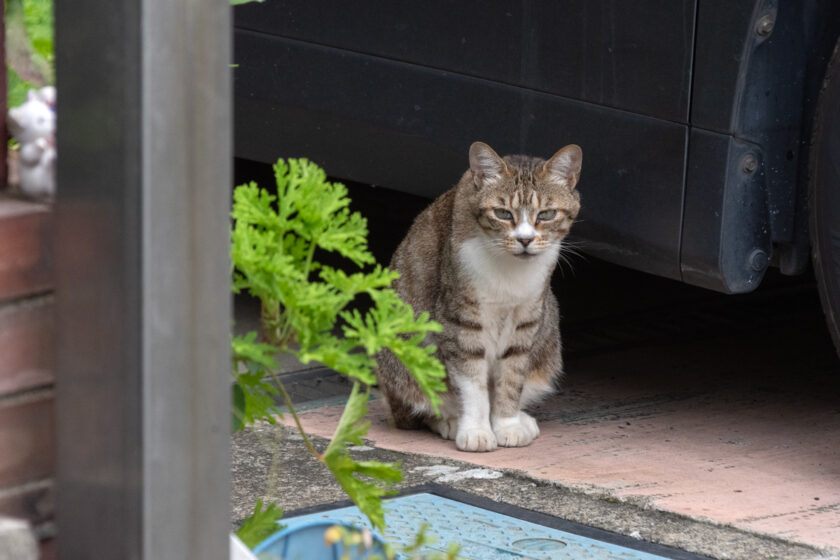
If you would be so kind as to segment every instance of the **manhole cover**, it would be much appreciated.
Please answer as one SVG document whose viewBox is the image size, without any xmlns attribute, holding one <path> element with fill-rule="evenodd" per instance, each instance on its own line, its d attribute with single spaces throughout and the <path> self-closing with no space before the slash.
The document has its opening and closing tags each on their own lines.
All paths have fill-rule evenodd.
<svg viewBox="0 0 840 560">
<path fill-rule="evenodd" d="M 384 538 L 395 547 L 412 544 L 421 526 L 427 524 L 427 535 L 433 537 L 434 542 L 423 549 L 425 553 L 445 552 L 452 542 L 460 545 L 459 557 L 471 560 L 667 560 L 701 559 L 695 555 L 641 542 L 605 531 L 589 528 L 517 508 L 501 505 L 501 509 L 521 512 L 531 517 L 537 516 L 556 523 L 541 524 L 430 493 L 420 493 L 394 498 L 384 502 L 388 526 Z M 369 523 L 356 507 L 345 507 L 282 519 L 282 525 L 292 528 L 327 519 L 370 527 Z M 550 524 L 580 527 L 584 533 L 609 535 L 609 542 L 548 526 Z M 629 547 L 616 543 L 625 539 Z"/>
</svg>

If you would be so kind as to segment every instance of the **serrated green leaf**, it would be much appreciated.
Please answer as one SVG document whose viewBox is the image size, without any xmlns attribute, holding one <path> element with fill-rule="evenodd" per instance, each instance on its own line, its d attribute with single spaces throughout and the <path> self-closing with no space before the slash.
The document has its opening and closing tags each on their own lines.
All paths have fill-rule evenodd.
<svg viewBox="0 0 840 560">
<path fill-rule="evenodd" d="M 314 360 L 334 370 L 356 379 L 368 385 L 372 385 L 377 381 L 373 372 L 375 362 L 371 356 L 363 352 L 356 351 L 358 345 L 355 341 L 347 339 L 340 339 L 331 335 L 326 334 L 320 336 L 316 344 L 302 348 L 294 353 L 303 364 Z"/>
<path fill-rule="evenodd" d="M 254 330 L 244 335 L 232 337 L 232 351 L 233 359 L 237 361 L 242 361 L 249 360 L 257 363 L 263 366 L 267 370 L 275 370 L 279 368 L 275 356 L 277 352 L 277 348 L 269 344 L 256 342 L 257 334 Z"/>
<path fill-rule="evenodd" d="M 236 533 L 237 537 L 249 548 L 253 549 L 272 534 L 283 529 L 283 525 L 277 524 L 283 515 L 283 510 L 273 503 L 272 503 L 263 511 L 263 501 L 258 498 L 253 512 L 249 517 L 245 518 L 242 524 Z"/>
<path fill-rule="evenodd" d="M 367 516 L 374 527 L 384 531 L 385 523 L 381 497 L 395 493 L 388 489 L 378 486 L 376 482 L 388 484 L 402 481 L 402 475 L 398 464 L 369 461 L 359 462 L 353 460 L 349 454 L 348 445 L 362 445 L 362 436 L 366 435 L 370 424 L 362 421 L 367 412 L 367 404 L 369 397 L 369 389 L 364 392 L 360 392 L 358 383 L 354 383 L 352 391 L 331 442 L 322 457 L 323 462 L 331 471 L 339 483 L 363 514 Z M 363 480 L 361 476 L 371 478 L 373 481 Z"/>
<path fill-rule="evenodd" d="M 323 280 L 336 288 L 339 292 L 354 296 L 361 293 L 371 292 L 380 289 L 388 288 L 394 280 L 398 278 L 399 274 L 377 264 L 373 271 L 366 273 L 360 272 L 349 275 L 341 270 L 337 270 L 327 266 L 321 266 L 320 276 Z"/>
<path fill-rule="evenodd" d="M 265 371 L 259 367 L 253 372 L 248 372 L 235 375 L 234 389 L 234 405 L 237 404 L 237 392 L 241 393 L 239 406 L 235 406 L 233 413 L 233 425 L 239 429 L 258 421 L 265 421 L 276 425 L 276 416 L 281 414 L 272 395 L 278 394 L 278 389 L 264 380 Z M 253 361 L 251 365 L 257 365 Z"/>
<path fill-rule="evenodd" d="M 442 328 L 440 324 L 430 320 L 428 313 L 424 312 L 416 316 L 410 306 L 401 301 L 395 292 L 389 289 L 380 289 L 369 293 L 375 304 L 363 317 L 357 310 L 341 314 L 345 322 L 344 332 L 346 339 L 356 341 L 363 346 L 368 354 L 372 355 L 386 348 L 395 354 L 412 374 L 436 411 L 441 401 L 439 393 L 446 391 L 445 378 L 445 368 L 434 356 L 436 349 L 433 345 L 423 345 L 426 333 L 439 332 Z"/>
<path fill-rule="evenodd" d="M 278 389 L 265 380 L 266 375 L 279 367 L 275 357 L 277 350 L 273 345 L 256 342 L 257 332 L 250 332 L 244 335 L 233 337 L 232 342 L 233 375 L 234 379 L 233 390 L 233 413 L 232 424 L 234 432 L 240 430 L 258 420 L 276 423 L 275 415 L 279 415 L 280 411 L 274 402 L 274 395 L 278 394 Z M 240 364 L 245 366 L 246 372 L 239 372 Z"/>
<path fill-rule="evenodd" d="M 246 184 L 240 185 L 234 189 L 234 203 L 232 209 L 232 217 L 236 220 L 250 225 L 271 228 L 276 225 L 276 215 L 271 204 L 276 200 L 276 196 L 259 187 L 256 182 L 252 181 Z"/>
<path fill-rule="evenodd" d="M 302 238 L 312 241 L 321 249 L 338 253 L 359 265 L 372 264 L 374 260 L 367 247 L 367 221 L 357 212 L 350 213 L 346 187 L 339 183 L 328 183 L 325 172 L 315 164 L 305 159 L 291 159 L 286 162 L 279 159 L 274 168 L 278 189 L 278 219 L 288 221 L 289 228 Z"/>
</svg>

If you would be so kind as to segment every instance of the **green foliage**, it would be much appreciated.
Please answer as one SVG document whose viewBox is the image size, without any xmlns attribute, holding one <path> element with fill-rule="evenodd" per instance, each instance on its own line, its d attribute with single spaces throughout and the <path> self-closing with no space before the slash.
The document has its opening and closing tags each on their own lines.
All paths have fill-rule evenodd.
<svg viewBox="0 0 840 560">
<path fill-rule="evenodd" d="M 54 62 L 53 43 L 54 29 L 52 0 L 23 0 L 24 24 L 32 46 L 36 54 L 46 60 L 51 66 Z"/>
<path fill-rule="evenodd" d="M 264 380 L 276 367 L 273 356 L 278 352 L 292 353 L 303 363 L 315 360 L 356 380 L 353 390 L 327 451 L 320 454 L 302 432 L 306 446 L 334 475 L 337 481 L 376 528 L 383 529 L 385 522 L 381 499 L 402 476 L 398 465 L 371 461 L 356 461 L 349 455 L 348 445 L 360 445 L 370 423 L 364 422 L 371 385 L 376 382 L 376 354 L 388 348 L 405 364 L 436 409 L 441 400 L 438 393 L 445 390 L 445 369 L 434 356 L 434 346 L 422 346 L 428 334 L 442 329 L 424 313 L 416 315 L 389 286 L 399 275 L 379 265 L 361 269 L 376 262 L 367 247 L 367 222 L 359 213 L 350 211 L 346 186 L 328 181 L 323 169 L 304 159 L 279 160 L 273 167 L 277 188 L 274 194 L 252 182 L 235 188 L 232 214 L 231 253 L 234 269 L 234 292 L 246 291 L 262 301 L 262 343 L 256 343 L 256 332 L 233 339 L 234 367 L 234 430 L 258 419 L 273 421 L 274 397 L 280 391 L 300 429 L 300 423 L 283 386 L 275 376 L 276 388 Z M 316 262 L 316 252 L 333 252 L 362 270 L 351 274 Z M 366 295 L 372 304 L 365 313 L 347 308 L 359 295 Z M 369 387 L 361 391 L 359 382 Z"/>
<path fill-rule="evenodd" d="M 389 348 L 411 372 L 429 372 L 429 375 L 414 375 L 420 387 L 428 397 L 436 413 L 440 398 L 438 393 L 446 390 L 444 381 L 445 371 L 442 365 L 433 355 L 437 348 L 433 345 L 421 346 L 427 332 L 440 332 L 441 325 L 430 320 L 428 312 L 423 312 L 415 318 L 412 308 L 400 300 L 396 293 L 391 289 L 369 292 L 375 305 L 364 317 L 357 311 L 342 313 L 341 317 L 345 320 L 344 334 L 347 340 L 354 340 L 370 354 L 378 352 L 383 348 Z M 408 339 L 403 335 L 414 332 Z"/>
<path fill-rule="evenodd" d="M 275 403 L 273 396 L 278 394 L 278 389 L 264 380 L 268 373 L 279 367 L 274 357 L 276 349 L 270 345 L 256 342 L 256 333 L 252 332 L 244 336 L 234 337 L 232 343 L 233 368 L 234 374 L 232 431 L 238 431 L 258 420 L 267 421 L 275 425 L 275 418 L 280 412 Z M 243 367 L 247 370 L 241 373 Z"/>
<path fill-rule="evenodd" d="M 369 519 L 374 527 L 384 531 L 385 524 L 384 515 L 380 497 L 394 493 L 360 477 L 365 477 L 387 483 L 395 483 L 402 480 L 402 474 L 398 464 L 372 461 L 356 462 L 349 456 L 348 445 L 363 445 L 362 437 L 367 434 L 370 423 L 362 421 L 367 412 L 367 403 L 370 395 L 368 390 L 360 392 L 358 383 L 354 383 L 351 394 L 332 440 L 322 458 L 323 462 L 331 471 L 344 490 L 357 506 Z"/>
<path fill-rule="evenodd" d="M 388 287 L 398 274 L 380 266 L 350 274 L 314 262 L 315 250 L 338 253 L 359 267 L 375 262 L 367 246 L 367 222 L 359 213 L 350 211 L 346 187 L 339 183 L 329 183 L 322 168 L 304 159 L 278 160 L 274 167 L 277 195 L 270 193 L 253 182 L 237 187 L 234 193 L 232 244 L 232 259 L 235 267 L 234 288 L 237 292 L 245 290 L 262 300 L 264 308 L 264 337 L 281 350 L 292 352 L 304 363 L 314 360 L 367 384 L 375 382 L 375 354 L 384 348 L 392 350 L 413 374 L 435 407 L 440 401 L 438 392 L 445 390 L 443 366 L 433 357 L 434 347 L 421 347 L 426 334 L 441 329 L 424 313 L 418 316 Z M 365 314 L 345 309 L 359 294 L 367 294 L 375 305 Z M 338 319 L 345 321 L 343 339 L 334 335 Z M 297 348 L 289 345 L 294 338 L 298 343 Z"/>
<path fill-rule="evenodd" d="M 53 42 L 54 32 L 52 0 L 7 0 L 5 7 L 7 58 L 7 102 L 10 107 L 22 104 L 29 89 L 34 89 L 54 83 L 54 63 Z"/>
<path fill-rule="evenodd" d="M 253 512 L 243 523 L 236 533 L 240 540 L 249 548 L 253 548 L 273 533 L 281 529 L 277 522 L 282 518 L 283 511 L 274 504 L 270 504 L 264 511 L 262 499 L 258 499 Z"/>
<path fill-rule="evenodd" d="M 258 420 L 268 421 L 273 424 L 277 423 L 274 416 L 280 413 L 271 396 L 279 393 L 275 387 L 264 381 L 265 372 L 260 370 L 237 374 L 233 389 L 234 393 L 233 398 L 234 403 L 232 431 L 238 431 Z"/>
<path fill-rule="evenodd" d="M 15 107 L 23 104 L 26 100 L 27 92 L 36 86 L 24 80 L 16 73 L 12 67 L 7 67 L 7 101 L 8 107 Z"/>
<path fill-rule="evenodd" d="M 273 345 L 256 342 L 257 333 L 250 332 L 243 336 L 237 336 L 232 339 L 232 357 L 235 362 L 241 362 L 252 363 L 257 366 L 261 366 L 265 371 L 277 369 L 279 366 L 275 358 L 277 350 Z"/>
</svg>

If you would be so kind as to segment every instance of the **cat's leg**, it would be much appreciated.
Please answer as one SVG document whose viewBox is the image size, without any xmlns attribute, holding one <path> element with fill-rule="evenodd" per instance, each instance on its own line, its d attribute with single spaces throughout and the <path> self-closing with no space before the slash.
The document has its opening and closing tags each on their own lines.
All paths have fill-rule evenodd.
<svg viewBox="0 0 840 560">
<path fill-rule="evenodd" d="M 520 447 L 529 445 L 541 433 L 535 419 L 524 411 L 518 411 L 515 415 L 508 417 L 494 417 L 492 421 L 493 429 L 497 439 L 498 445 L 502 447 Z"/>
<path fill-rule="evenodd" d="M 466 359 L 458 364 L 456 374 L 452 376 L 452 383 L 455 385 L 460 403 L 460 415 L 457 422 L 455 441 L 457 448 L 464 451 L 471 451 L 480 452 L 491 451 L 497 448 L 497 440 L 490 423 L 490 407 L 488 385 L 488 367 L 486 361 L 482 358 Z"/>
<path fill-rule="evenodd" d="M 499 362 L 493 388 L 492 403 L 491 423 L 498 445 L 505 447 L 517 447 L 529 445 L 540 433 L 535 419 L 520 409 L 526 376 L 525 371 L 528 366 L 529 358 L 527 349 L 506 352 L 504 357 Z"/>
<path fill-rule="evenodd" d="M 425 415 L 425 422 L 428 428 L 442 436 L 444 439 L 455 440 L 457 432 L 458 418 L 460 411 L 460 405 L 458 401 L 457 396 L 453 391 L 450 390 L 445 393 L 441 394 L 442 401 L 438 408 L 439 416 L 435 416 L 430 404 Z"/>
<path fill-rule="evenodd" d="M 427 426 L 433 431 L 438 433 L 443 439 L 455 440 L 457 434 L 458 420 L 457 416 L 452 415 L 448 416 L 441 415 L 441 417 L 431 417 L 426 422 Z"/>
<path fill-rule="evenodd" d="M 490 408 L 488 390 L 486 378 L 478 379 L 471 377 L 465 377 L 457 382 L 462 405 L 462 413 L 457 425 L 457 431 L 455 440 L 457 448 L 464 451 L 475 451 L 480 452 L 491 451 L 497 448 L 497 440 L 489 420 L 490 414 Z"/>
<path fill-rule="evenodd" d="M 501 360 L 495 381 L 492 422 L 499 445 L 509 447 L 527 445 L 540 434 L 536 420 L 524 411 L 526 407 L 539 401 L 553 392 L 556 380 L 561 376 L 563 366 L 559 336 L 550 336 L 538 341 L 527 354 L 524 347 L 513 347 L 505 354 L 509 357 Z"/>
</svg>

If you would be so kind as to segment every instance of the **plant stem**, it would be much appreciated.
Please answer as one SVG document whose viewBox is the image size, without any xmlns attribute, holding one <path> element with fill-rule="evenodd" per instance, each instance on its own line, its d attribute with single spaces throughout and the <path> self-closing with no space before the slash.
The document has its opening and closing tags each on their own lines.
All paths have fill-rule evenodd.
<svg viewBox="0 0 840 560">
<path fill-rule="evenodd" d="M 276 373 L 272 372 L 271 373 L 272 378 L 282 395 L 287 407 L 293 418 L 298 429 L 302 436 L 305 445 L 312 455 L 320 461 L 323 461 L 323 455 L 316 450 L 312 444 L 308 436 L 305 432 L 298 416 L 295 410 L 290 397 L 284 386 Z"/>
<path fill-rule="evenodd" d="M 316 244 L 316 240 L 313 239 L 310 244 L 310 249 L 308 254 L 304 272 L 308 281 L 309 274 L 311 270 Z"/>
<path fill-rule="evenodd" d="M 290 343 L 291 329 L 292 328 L 291 324 L 290 313 L 286 312 L 284 316 L 283 326 L 279 330 L 280 333 L 279 338 L 279 342 L 285 347 Z"/>
<path fill-rule="evenodd" d="M 282 339 L 280 325 L 282 321 L 279 302 L 263 299 L 261 305 L 261 322 L 263 339 L 268 343 L 276 346 L 280 346 L 286 342 Z"/>
<path fill-rule="evenodd" d="M 311 270 L 315 250 L 317 245 L 316 240 L 310 240 L 309 250 L 305 264 L 304 271 L 304 277 L 308 281 Z M 280 342 L 284 345 L 288 344 L 292 326 L 289 313 L 285 313 L 285 321 L 279 338 Z"/>
<path fill-rule="evenodd" d="M 274 452 L 272 454 L 268 480 L 265 492 L 266 496 L 277 496 L 277 487 L 279 479 L 279 473 L 281 465 L 281 460 L 282 454 L 280 453 L 281 445 L 281 440 L 284 436 L 285 432 L 278 430 L 269 430 L 268 435 L 261 439 L 266 448 L 273 448 Z"/>
</svg>

